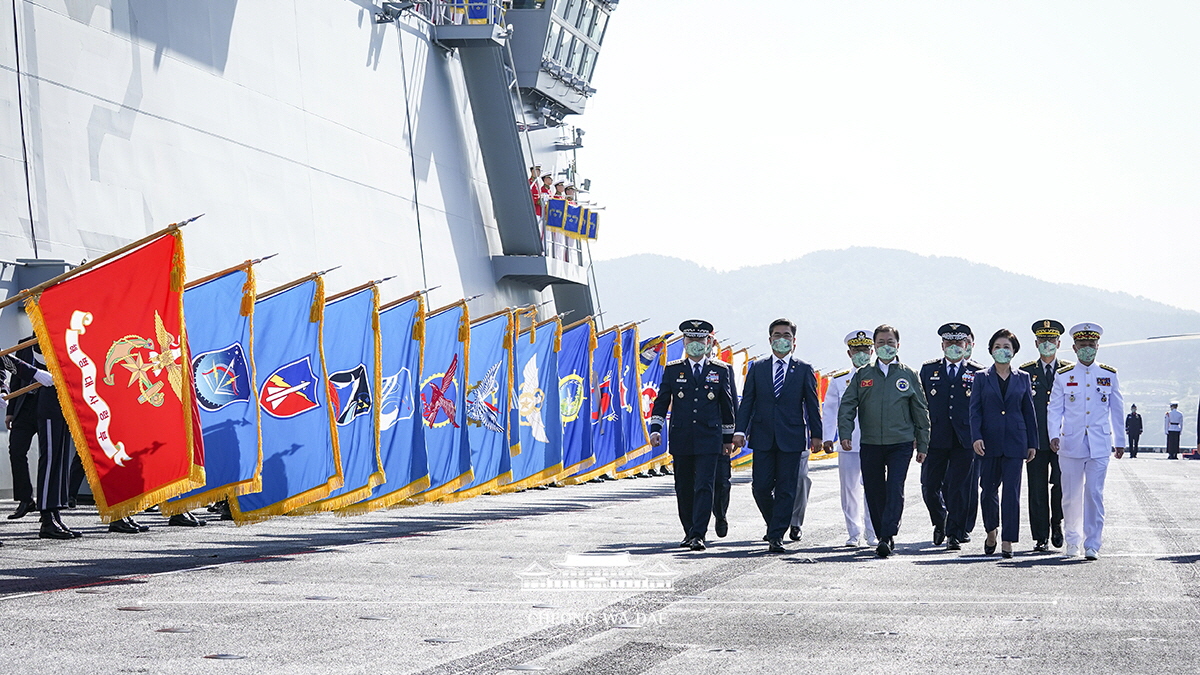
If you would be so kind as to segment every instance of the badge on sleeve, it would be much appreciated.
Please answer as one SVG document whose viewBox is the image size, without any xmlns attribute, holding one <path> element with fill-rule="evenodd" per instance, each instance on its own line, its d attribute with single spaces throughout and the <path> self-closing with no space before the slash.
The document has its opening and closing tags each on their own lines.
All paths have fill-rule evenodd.
<svg viewBox="0 0 1200 675">
<path fill-rule="evenodd" d="M 873 380 L 869 379 L 865 379 L 860 381 L 860 387 L 864 388 L 873 386 Z"/>
<path fill-rule="evenodd" d="M 910 387 L 908 380 L 904 378 L 899 378 L 896 383 L 896 388 L 901 392 L 907 392 Z"/>
</svg>

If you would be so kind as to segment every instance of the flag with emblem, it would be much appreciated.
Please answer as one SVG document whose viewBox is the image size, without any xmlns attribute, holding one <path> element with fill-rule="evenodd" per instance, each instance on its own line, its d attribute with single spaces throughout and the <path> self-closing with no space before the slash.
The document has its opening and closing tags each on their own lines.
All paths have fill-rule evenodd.
<svg viewBox="0 0 1200 675">
<path fill-rule="evenodd" d="M 255 522 L 286 513 L 324 498 L 343 484 L 336 418 L 322 346 L 322 333 L 325 298 L 323 281 L 319 275 L 311 275 L 261 295 L 255 305 L 255 341 L 256 401 L 260 409 L 263 450 L 262 484 L 260 492 L 234 497 L 229 502 L 231 513 L 238 523 Z"/>
<path fill-rule="evenodd" d="M 596 335 L 596 346 L 592 357 L 593 371 L 591 398 L 591 434 L 594 460 L 593 464 L 562 480 L 566 484 L 582 483 L 604 474 L 613 472 L 621 459 L 624 447 L 620 417 L 621 409 L 619 396 L 620 378 L 620 346 L 618 330 L 615 326 Z"/>
<path fill-rule="evenodd" d="M 568 203 L 566 207 L 563 229 L 566 234 L 573 237 L 578 237 L 580 234 L 582 207 L 577 204 Z"/>
<path fill-rule="evenodd" d="M 469 358 L 471 373 L 465 393 L 466 416 L 473 480 L 461 489 L 446 496 L 448 500 L 463 499 L 492 491 L 508 483 L 511 477 L 511 459 L 507 434 L 509 402 L 513 385 L 513 363 L 512 356 L 515 326 L 515 318 L 512 310 L 507 309 L 472 322 Z"/>
<path fill-rule="evenodd" d="M 756 359 L 749 356 L 748 350 L 741 350 L 734 358 L 734 381 L 738 396 L 739 403 L 744 390 L 745 380 L 750 367 Z M 731 458 L 732 466 L 737 467 L 743 467 L 749 465 L 752 460 L 753 451 L 748 444 L 744 444 Z"/>
<path fill-rule="evenodd" d="M 567 202 L 565 199 L 549 199 L 547 205 L 545 227 L 549 229 L 562 231 L 565 225 Z"/>
<path fill-rule="evenodd" d="M 621 418 L 623 450 L 624 459 L 616 468 L 617 477 L 630 471 L 641 471 L 641 465 L 648 460 L 651 449 L 646 424 L 641 405 L 640 350 L 641 345 L 636 324 L 620 329 L 621 357 L 619 388 L 619 402 L 621 409 Z"/>
<path fill-rule="evenodd" d="M 337 515 L 352 515 L 393 506 L 409 499 L 428 488 L 429 478 L 423 419 L 419 411 L 417 398 L 424 331 L 424 300 L 419 293 L 386 304 L 379 310 L 379 336 L 381 367 L 380 386 L 378 390 L 379 438 L 380 459 L 383 468 L 384 482 L 375 487 L 368 498 L 340 509 Z"/>
<path fill-rule="evenodd" d="M 638 411 L 642 429 L 646 430 L 652 413 L 653 403 L 657 395 L 666 361 L 668 342 L 672 333 L 669 332 L 640 341 L 637 351 L 638 355 L 637 364 L 638 376 L 636 395 L 638 402 Z M 648 446 L 648 435 L 645 445 L 632 455 L 617 468 L 617 477 L 627 477 L 657 466 L 665 452 L 665 443 L 657 447 Z"/>
<path fill-rule="evenodd" d="M 425 335 L 423 365 L 418 390 L 418 411 L 423 423 L 428 463 L 429 487 L 419 498 L 425 501 L 436 500 L 469 484 L 473 481 L 464 397 L 466 382 L 469 376 L 467 357 L 469 350 L 469 316 L 465 301 L 459 301 L 429 314 L 425 321 Z"/>
<path fill-rule="evenodd" d="M 560 415 L 563 427 L 563 473 L 569 475 L 587 467 L 593 462 L 591 439 L 590 396 L 591 370 L 591 358 L 595 345 L 595 332 L 593 319 L 587 318 L 563 329 L 560 352 L 558 353 L 559 399 Z"/>
<path fill-rule="evenodd" d="M 253 345 L 253 313 L 255 298 L 255 278 L 252 264 L 248 263 L 189 284 L 183 295 L 185 316 L 190 318 L 187 337 L 191 357 L 190 366 L 205 449 L 206 485 L 162 503 L 161 510 L 164 515 L 173 515 L 234 496 L 260 491 L 262 458 L 260 431 L 260 410 L 255 399 Z"/>
<path fill-rule="evenodd" d="M 598 228 L 599 212 L 593 210 L 588 212 L 587 238 L 591 240 L 597 240 Z"/>
<path fill-rule="evenodd" d="M 561 321 L 556 317 L 527 328 L 518 338 L 516 348 L 516 390 L 520 436 L 520 452 L 512 458 L 512 480 L 507 489 L 512 490 L 537 486 L 549 482 L 562 472 L 562 428 L 559 399 L 557 353 L 560 347 Z"/>
<path fill-rule="evenodd" d="M 103 520 L 117 520 L 204 484 L 202 443 L 185 339 L 183 304 L 184 255 L 181 234 L 176 229 L 102 265 L 48 287 L 25 300 L 25 309 L 31 320 L 49 371 L 53 374 L 60 404 Z"/>
<path fill-rule="evenodd" d="M 327 366 L 330 404 L 334 411 L 344 485 L 334 489 L 323 499 L 296 509 L 291 515 L 300 515 L 343 508 L 368 498 L 375 487 L 383 483 L 385 477 L 379 450 L 379 413 L 378 396 L 381 389 L 381 349 L 378 330 L 378 291 L 374 283 L 332 296 L 327 300 L 324 312 L 323 349 Z"/>
</svg>

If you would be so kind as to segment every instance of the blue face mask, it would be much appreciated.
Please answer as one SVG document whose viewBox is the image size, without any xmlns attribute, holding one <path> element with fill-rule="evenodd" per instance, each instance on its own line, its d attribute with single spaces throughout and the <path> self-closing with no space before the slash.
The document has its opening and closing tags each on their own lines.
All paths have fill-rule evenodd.
<svg viewBox="0 0 1200 675">
<path fill-rule="evenodd" d="M 958 361 L 966 355 L 966 349 L 956 344 L 949 344 L 944 349 L 944 354 L 947 359 L 953 362 Z"/>
<path fill-rule="evenodd" d="M 685 351 L 687 355 L 693 358 L 700 358 L 706 355 L 710 348 L 702 341 L 691 341 L 685 347 Z"/>
<path fill-rule="evenodd" d="M 899 348 L 889 345 L 876 346 L 876 351 L 880 359 L 885 361 L 889 361 L 896 356 Z"/>
<path fill-rule="evenodd" d="M 1094 361 L 1097 354 L 1097 348 L 1093 347 L 1082 347 L 1076 350 L 1077 355 L 1080 360 L 1087 363 L 1090 363 Z"/>
<path fill-rule="evenodd" d="M 1012 359 L 1013 353 L 1010 349 L 1000 348 L 992 352 L 993 358 L 997 364 L 1008 364 Z"/>
<path fill-rule="evenodd" d="M 866 352 L 854 352 L 851 357 L 853 365 L 857 368 L 860 368 L 866 365 L 870 362 L 870 353 Z"/>
</svg>

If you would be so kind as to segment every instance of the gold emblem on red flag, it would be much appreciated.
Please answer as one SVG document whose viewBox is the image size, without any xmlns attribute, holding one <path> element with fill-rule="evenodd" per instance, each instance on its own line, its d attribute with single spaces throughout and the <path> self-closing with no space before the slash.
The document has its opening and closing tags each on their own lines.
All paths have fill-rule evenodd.
<svg viewBox="0 0 1200 675">
<path fill-rule="evenodd" d="M 127 335 L 114 342 L 105 357 L 105 376 L 102 381 L 111 386 L 116 384 L 112 369 L 119 364 L 131 374 L 126 387 L 132 387 L 136 381 L 139 391 L 138 402 L 160 407 L 165 401 L 164 382 L 152 378 L 164 374 L 178 400 L 182 400 L 182 389 L 183 377 L 181 359 L 182 351 L 177 338 L 166 330 L 160 315 L 155 311 L 155 337 L 159 351 L 155 351 L 155 341 L 136 335 Z"/>
</svg>

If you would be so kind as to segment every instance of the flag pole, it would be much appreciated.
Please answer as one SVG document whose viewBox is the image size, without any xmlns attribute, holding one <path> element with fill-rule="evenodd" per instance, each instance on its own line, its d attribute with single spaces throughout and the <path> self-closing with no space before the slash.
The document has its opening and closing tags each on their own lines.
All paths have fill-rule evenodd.
<svg viewBox="0 0 1200 675">
<path fill-rule="evenodd" d="M 261 300 L 267 297 L 281 292 L 320 277 L 330 272 L 340 268 L 340 265 L 320 272 L 315 272 L 293 281 L 289 282 L 263 293 L 257 294 L 257 299 Z"/>
<path fill-rule="evenodd" d="M 185 289 L 192 288 L 240 269 L 252 266 L 259 263 L 279 255 L 276 253 L 264 257 L 248 260 L 220 271 L 213 273 L 199 279 L 189 282 L 185 285 Z"/>
<path fill-rule="evenodd" d="M 29 392 L 33 391 L 43 386 L 39 383 L 36 382 L 3 396 L 3 400 L 7 401 Z"/>
<path fill-rule="evenodd" d="M 380 284 L 396 277 L 394 275 L 385 278 L 367 282 L 353 288 L 340 292 L 325 299 L 326 303 L 345 297 Z"/>
<path fill-rule="evenodd" d="M 67 279 L 94 268 L 115 258 L 142 246 L 167 234 L 172 233 L 203 216 L 203 213 L 178 223 L 173 223 L 165 228 L 120 248 L 39 284 L 0 301 L 0 308 L 13 304 Z"/>
<path fill-rule="evenodd" d="M 0 350 L 0 357 L 5 356 L 9 354 L 37 344 L 37 338 L 33 338 L 19 343 L 11 347 Z"/>
</svg>

